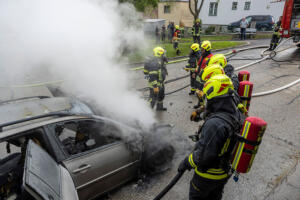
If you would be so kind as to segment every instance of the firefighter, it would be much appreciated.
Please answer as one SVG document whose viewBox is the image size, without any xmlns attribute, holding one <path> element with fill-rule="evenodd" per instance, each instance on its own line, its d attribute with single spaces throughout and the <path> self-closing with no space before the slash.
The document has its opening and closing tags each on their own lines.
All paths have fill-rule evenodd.
<svg viewBox="0 0 300 200">
<path fill-rule="evenodd" d="M 161 111 L 165 111 L 168 109 L 164 107 L 163 106 L 163 102 L 165 94 L 164 95 L 165 86 L 164 88 L 164 83 L 165 79 L 168 74 L 165 63 L 169 62 L 168 61 L 165 55 L 165 50 L 161 47 L 157 47 L 153 49 L 153 57 L 148 58 L 145 63 L 144 68 L 144 73 L 147 79 L 148 79 L 150 90 L 150 97 L 149 101 L 152 108 L 156 105 L 156 110 Z"/>
<path fill-rule="evenodd" d="M 213 56 L 209 59 L 208 66 L 212 65 L 213 64 L 219 64 L 224 70 L 226 75 L 231 78 L 232 81 L 234 86 L 235 91 L 238 91 L 239 86 L 239 82 L 238 77 L 234 72 L 234 69 L 232 65 L 228 64 L 227 65 L 227 60 L 224 54 L 217 54 Z"/>
<path fill-rule="evenodd" d="M 200 47 L 198 43 L 195 43 L 191 45 L 191 51 L 189 55 L 188 65 L 185 68 L 186 71 L 190 71 L 190 83 L 191 87 L 189 95 L 194 95 L 196 90 L 196 73 L 195 73 L 197 65 L 197 61 L 199 60 L 201 56 Z"/>
<path fill-rule="evenodd" d="M 181 36 L 180 34 L 179 25 L 175 25 L 175 30 L 172 41 L 173 43 L 173 47 L 175 50 L 176 51 L 176 55 L 179 55 L 180 54 L 179 45 L 179 40 Z"/>
<path fill-rule="evenodd" d="M 193 27 L 192 28 L 192 32 L 194 43 L 198 43 L 200 46 L 201 40 L 200 41 L 201 26 L 200 19 L 197 19 L 194 23 Z"/>
<path fill-rule="evenodd" d="M 211 48 L 211 43 L 208 41 L 203 41 L 201 45 L 201 56 L 198 62 L 197 67 L 195 73 L 196 71 L 196 86 L 197 90 L 202 90 L 203 86 L 203 84 L 201 81 L 200 75 L 201 71 L 202 70 L 206 67 L 210 58 L 211 57 L 213 56 L 211 52 L 212 46 Z M 193 107 L 195 108 L 200 108 L 201 98 L 198 98 L 198 103 Z M 197 96 L 199 97 L 199 95 Z"/>
<path fill-rule="evenodd" d="M 282 16 L 280 16 L 279 20 L 274 26 L 274 30 L 271 41 L 269 49 L 270 51 L 274 50 L 277 46 L 278 45 L 281 34 L 280 31 L 282 30 L 281 26 Z"/>
<path fill-rule="evenodd" d="M 204 86 L 203 90 L 205 101 L 205 108 L 204 123 L 198 132 L 198 140 L 196 143 L 194 151 L 181 162 L 178 168 L 178 172 L 194 169 L 195 171 L 194 175 L 190 183 L 189 199 L 192 200 L 207 199 L 220 200 L 222 197 L 223 189 L 230 176 L 230 161 L 232 152 L 236 142 L 234 135 L 241 128 L 241 116 L 233 102 L 234 100 L 230 94 L 233 90 L 233 86 L 230 78 L 225 75 L 216 75 L 209 79 Z"/>
</svg>

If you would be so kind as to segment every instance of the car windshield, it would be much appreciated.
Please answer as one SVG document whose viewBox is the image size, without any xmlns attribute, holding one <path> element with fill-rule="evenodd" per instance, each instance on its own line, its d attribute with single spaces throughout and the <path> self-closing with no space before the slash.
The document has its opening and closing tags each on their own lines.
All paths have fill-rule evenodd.
<svg viewBox="0 0 300 200">
<path fill-rule="evenodd" d="M 252 18 L 253 17 L 247 17 L 246 20 L 249 24 L 250 23 Z"/>
</svg>

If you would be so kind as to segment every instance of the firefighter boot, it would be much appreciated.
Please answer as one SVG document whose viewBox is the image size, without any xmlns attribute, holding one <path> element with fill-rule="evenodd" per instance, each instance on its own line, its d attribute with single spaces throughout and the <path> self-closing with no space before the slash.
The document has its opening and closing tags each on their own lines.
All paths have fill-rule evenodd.
<svg viewBox="0 0 300 200">
<path fill-rule="evenodd" d="M 167 111 L 167 108 L 163 107 L 163 102 L 158 102 L 156 108 L 157 111 Z"/>
<path fill-rule="evenodd" d="M 271 42 L 269 49 L 267 50 L 272 51 L 273 49 L 274 44 L 272 43 Z"/>
</svg>

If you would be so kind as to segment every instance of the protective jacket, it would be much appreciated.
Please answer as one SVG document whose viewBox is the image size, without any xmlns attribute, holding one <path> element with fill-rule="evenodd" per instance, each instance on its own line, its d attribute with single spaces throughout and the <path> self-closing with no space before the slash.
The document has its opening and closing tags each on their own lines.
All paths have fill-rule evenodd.
<svg viewBox="0 0 300 200">
<path fill-rule="evenodd" d="M 236 108 L 233 102 L 232 97 L 225 97 L 227 98 L 216 99 L 211 102 L 207 105 L 208 111 L 210 114 L 207 116 L 203 125 L 199 132 L 200 136 L 199 140 L 196 144 L 194 152 L 190 154 L 187 161 L 189 166 L 195 169 L 195 174 L 204 179 L 208 179 L 217 181 L 226 179 L 229 175 L 231 154 L 236 143 L 236 138 L 235 140 L 234 133 L 240 129 L 242 121 L 242 117 L 240 113 Z"/>
<path fill-rule="evenodd" d="M 277 21 L 279 22 L 275 23 L 274 28 L 274 34 L 279 35 L 280 35 L 281 27 L 281 21 Z"/>
<path fill-rule="evenodd" d="M 176 30 L 174 33 L 173 38 L 175 42 L 178 42 L 178 38 L 181 38 L 181 34 L 180 30 Z"/>
<path fill-rule="evenodd" d="M 152 57 L 146 60 L 144 67 L 144 74 L 149 77 L 148 80 L 150 89 L 151 88 L 160 87 L 162 86 L 167 74 L 168 74 L 166 67 L 165 62 L 167 62 L 167 58 L 164 56 L 160 58 L 154 57 Z"/>
<path fill-rule="evenodd" d="M 203 53 L 198 62 L 198 73 L 200 73 L 201 69 L 203 69 L 207 66 L 209 59 L 214 55 L 210 53 L 212 52 L 210 51 L 205 51 L 204 55 Z"/>
<path fill-rule="evenodd" d="M 200 89 L 201 91 L 203 87 L 203 83 L 201 81 L 200 74 L 201 70 L 203 70 L 207 65 L 209 61 L 210 57 L 214 56 L 212 55 L 210 51 L 204 51 L 206 52 L 202 54 L 198 62 L 198 65 L 195 72 L 196 72 L 196 88 Z"/>
<path fill-rule="evenodd" d="M 201 56 L 201 52 L 199 51 L 195 52 L 192 50 L 189 55 L 188 66 L 187 64 L 186 68 L 189 68 L 191 72 L 195 72 L 195 71 L 197 67 L 197 63 Z"/>
<path fill-rule="evenodd" d="M 192 35 L 195 36 L 200 36 L 201 31 L 201 27 L 200 23 L 195 23 L 192 28 Z"/>
</svg>

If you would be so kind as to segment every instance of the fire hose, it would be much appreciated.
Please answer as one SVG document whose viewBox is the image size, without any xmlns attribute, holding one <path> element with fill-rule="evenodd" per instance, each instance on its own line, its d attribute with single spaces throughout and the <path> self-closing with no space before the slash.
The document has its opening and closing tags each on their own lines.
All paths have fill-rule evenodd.
<svg viewBox="0 0 300 200">
<path fill-rule="evenodd" d="M 183 175 L 185 171 L 181 172 L 178 172 L 176 175 L 166 187 L 152 200 L 159 200 L 174 186 L 182 176 Z"/>
<path fill-rule="evenodd" d="M 284 49 L 279 51 L 275 51 L 277 49 L 282 45 L 288 41 L 292 39 L 292 37 L 284 41 L 279 44 L 276 48 L 276 49 L 272 51 L 273 53 L 274 51 L 275 55 L 273 56 L 270 54 L 264 57 L 263 56 L 266 51 L 267 50 L 263 50 L 261 53 L 262 58 L 260 59 L 245 65 L 235 68 L 235 71 L 237 71 L 251 66 L 266 60 L 271 58 L 272 59 L 272 60 L 277 61 L 273 59 L 272 58 L 276 56 L 276 53 L 276 52 L 280 52 L 290 48 L 290 47 Z M 293 86 L 299 83 L 299 82 L 300 79 L 289 84 L 279 88 L 268 91 L 263 92 L 261 93 L 253 94 L 253 97 L 257 97 L 272 94 L 278 92 L 282 90 Z M 260 46 L 257 46 L 246 48 L 236 50 L 232 50 L 231 52 L 226 53 L 226 55 L 235 54 L 239 52 L 245 51 L 248 50 L 260 48 L 265 48 L 269 46 L 263 45 Z M 177 92 L 186 88 L 190 86 L 190 84 L 188 84 L 186 85 L 173 91 L 167 93 L 164 95 L 169 95 Z M 169 80 L 169 82 L 173 82 L 187 77 L 190 75 L 185 75 L 187 76 L 177 77 L 179 78 Z M 145 89 L 147 88 L 142 88 Z"/>
</svg>

